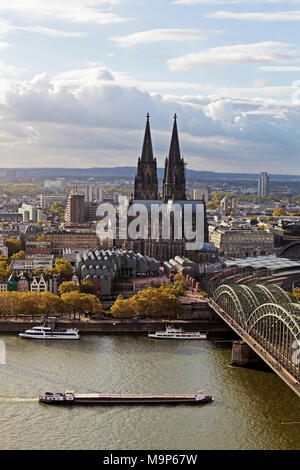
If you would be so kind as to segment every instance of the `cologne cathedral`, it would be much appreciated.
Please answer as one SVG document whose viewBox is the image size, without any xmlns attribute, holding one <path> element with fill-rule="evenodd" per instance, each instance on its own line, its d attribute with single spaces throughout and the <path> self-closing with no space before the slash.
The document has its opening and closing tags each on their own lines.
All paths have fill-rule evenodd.
<svg viewBox="0 0 300 470">
<path fill-rule="evenodd" d="M 165 168 L 161 191 L 159 189 L 157 171 L 157 163 L 156 158 L 154 158 L 150 126 L 150 116 L 147 114 L 146 126 L 141 156 L 138 160 L 137 171 L 134 183 L 134 196 L 130 203 L 131 205 L 143 203 L 149 207 L 154 204 L 170 203 L 170 201 L 180 205 L 189 204 L 193 205 L 200 204 L 204 206 L 204 221 L 202 228 L 203 232 L 201 235 L 204 249 L 208 241 L 208 229 L 205 204 L 204 200 L 198 201 L 187 200 L 186 189 L 185 162 L 181 156 L 177 124 L 177 117 L 175 113 L 169 153 L 165 161 Z M 174 228 L 171 223 L 171 235 L 169 239 L 163 239 L 161 232 L 157 239 L 152 239 L 150 232 L 151 220 L 149 220 L 149 238 L 141 240 L 126 240 L 124 248 L 139 252 L 150 257 L 163 261 L 168 260 L 178 255 L 183 256 L 192 255 L 186 251 L 186 241 L 183 236 L 179 239 L 175 239 L 174 234 Z M 197 260 L 200 260 L 196 253 Z"/>
</svg>

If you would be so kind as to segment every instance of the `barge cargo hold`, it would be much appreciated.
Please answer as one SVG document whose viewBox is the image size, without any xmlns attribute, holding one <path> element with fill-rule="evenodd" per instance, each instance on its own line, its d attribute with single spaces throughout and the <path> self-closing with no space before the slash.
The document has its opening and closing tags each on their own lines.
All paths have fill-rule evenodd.
<svg viewBox="0 0 300 470">
<path fill-rule="evenodd" d="M 134 405 L 151 404 L 155 405 L 164 404 L 193 404 L 197 405 L 211 402 L 213 399 L 211 396 L 203 394 L 203 392 L 199 392 L 195 394 L 168 394 L 146 395 L 120 394 L 116 395 L 106 394 L 76 394 L 72 391 L 67 391 L 63 393 L 57 393 L 47 392 L 39 396 L 39 402 L 47 404 L 60 405 L 72 405 L 81 404 L 92 405 L 96 404 L 105 405 L 130 405 L 128 404 Z"/>
</svg>

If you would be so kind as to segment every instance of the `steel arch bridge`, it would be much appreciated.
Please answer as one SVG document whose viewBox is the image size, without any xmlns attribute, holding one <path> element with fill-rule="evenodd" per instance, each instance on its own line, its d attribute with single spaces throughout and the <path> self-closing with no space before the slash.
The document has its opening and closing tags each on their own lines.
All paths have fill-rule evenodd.
<svg viewBox="0 0 300 470">
<path fill-rule="evenodd" d="M 268 358 L 267 362 L 272 366 L 277 373 L 279 368 L 295 379 L 296 388 L 300 392 L 300 304 L 293 303 L 285 291 L 276 285 L 221 285 L 215 292 L 213 302 L 220 308 L 215 310 L 221 317 L 223 311 L 230 319 L 229 323 L 242 337 L 247 338 L 249 346 L 258 345 L 258 349 L 265 352 Z"/>
<path fill-rule="evenodd" d="M 279 253 L 279 257 L 286 257 L 297 260 L 300 260 L 300 240 L 295 240 L 297 241 L 292 242 L 284 247 L 282 249 Z"/>
</svg>

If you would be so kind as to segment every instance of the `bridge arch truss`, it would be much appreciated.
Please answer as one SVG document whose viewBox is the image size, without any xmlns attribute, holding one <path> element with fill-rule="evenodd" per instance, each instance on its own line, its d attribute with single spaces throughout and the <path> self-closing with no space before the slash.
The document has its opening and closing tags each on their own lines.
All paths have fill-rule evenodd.
<svg viewBox="0 0 300 470">
<path fill-rule="evenodd" d="M 271 355 L 277 367 L 282 367 L 286 370 L 295 378 L 299 381 L 300 377 L 300 304 L 292 303 L 288 295 L 278 285 L 271 285 L 267 286 L 259 285 L 246 286 L 240 285 L 222 285 L 216 290 L 214 298 L 215 302 L 249 335 L 266 351 Z"/>
</svg>

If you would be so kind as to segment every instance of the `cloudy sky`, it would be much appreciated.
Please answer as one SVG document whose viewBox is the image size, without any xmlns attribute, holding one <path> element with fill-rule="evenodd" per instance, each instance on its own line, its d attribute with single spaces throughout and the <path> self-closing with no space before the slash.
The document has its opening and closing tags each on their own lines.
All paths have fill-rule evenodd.
<svg viewBox="0 0 300 470">
<path fill-rule="evenodd" d="M 146 112 L 150 112 L 154 151 L 161 167 L 168 150 L 174 112 L 178 117 L 182 152 L 190 169 L 234 172 L 247 171 L 251 173 L 266 170 L 273 173 L 300 174 L 300 0 L 50 0 L 11 0 L 0 2 L 0 167 L 82 167 L 135 166 L 141 150 Z"/>
</svg>

